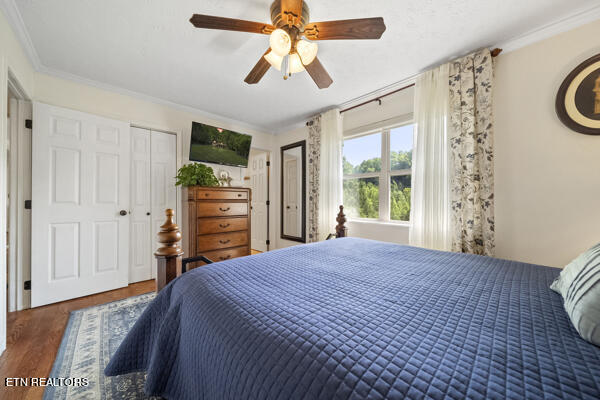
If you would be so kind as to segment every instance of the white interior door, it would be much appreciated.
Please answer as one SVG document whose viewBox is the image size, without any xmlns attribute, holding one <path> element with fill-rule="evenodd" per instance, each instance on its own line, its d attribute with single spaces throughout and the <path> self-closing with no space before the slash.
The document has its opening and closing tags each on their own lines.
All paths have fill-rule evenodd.
<svg viewBox="0 0 600 400">
<path fill-rule="evenodd" d="M 176 174 L 176 135 L 142 128 L 131 127 L 131 134 L 132 157 L 131 166 L 131 250 L 130 283 L 152 279 L 156 277 L 156 260 L 152 255 L 159 245 L 156 241 L 156 236 L 165 219 L 165 209 L 170 208 L 177 210 L 175 178 Z"/>
<path fill-rule="evenodd" d="M 252 210 L 251 215 L 251 248 L 262 252 L 267 251 L 267 239 L 268 209 L 267 205 L 268 195 L 268 181 L 267 152 L 262 152 L 253 155 L 249 161 L 250 177 L 250 187 L 252 192 L 251 205 Z"/>
<path fill-rule="evenodd" d="M 298 162 L 297 158 L 292 158 L 285 161 L 284 167 L 286 183 L 284 197 L 284 204 L 285 208 L 284 212 L 285 218 L 285 234 L 292 236 L 300 236 L 299 227 L 299 221 L 298 202 L 299 198 L 298 185 Z"/>
<path fill-rule="evenodd" d="M 129 282 L 132 283 L 152 279 L 152 256 L 153 252 L 152 245 L 152 237 L 157 233 L 152 231 L 151 202 L 151 130 L 131 127 L 131 234 Z"/>
<path fill-rule="evenodd" d="M 129 207 L 130 129 L 127 123 L 35 102 L 33 108 L 34 121 L 32 151 L 32 269 L 32 307 L 38 306 L 126 286 L 128 282 L 129 217 L 127 211 Z"/>
<path fill-rule="evenodd" d="M 177 168 L 176 150 L 177 144 L 176 135 L 157 131 L 151 131 L 151 219 L 152 239 L 151 243 L 152 249 L 151 254 L 160 246 L 156 239 L 156 235 L 165 220 L 165 210 L 169 208 L 174 209 L 177 213 L 177 193 L 175 184 L 176 180 Z M 156 258 L 152 256 L 152 278 L 156 278 Z"/>
</svg>

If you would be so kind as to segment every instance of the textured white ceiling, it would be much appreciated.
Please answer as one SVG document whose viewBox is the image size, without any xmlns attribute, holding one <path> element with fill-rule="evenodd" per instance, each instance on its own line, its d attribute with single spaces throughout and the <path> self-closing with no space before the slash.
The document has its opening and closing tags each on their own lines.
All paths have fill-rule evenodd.
<svg viewBox="0 0 600 400">
<path fill-rule="evenodd" d="M 283 81 L 278 71 L 271 69 L 258 85 L 247 85 L 242 81 L 268 46 L 268 36 L 243 33 L 195 29 L 188 21 L 193 13 L 199 13 L 268 22 L 271 0 L 101 0 L 15 0 L 42 64 L 46 67 L 199 109 L 256 126 L 270 132 L 276 132 L 323 109 L 340 104 L 411 76 L 440 61 L 480 47 L 494 45 L 556 20 L 577 10 L 597 4 L 597 0 L 348 0 L 309 1 L 312 21 L 383 16 L 388 29 L 379 41 L 320 41 L 319 57 L 335 81 L 329 89 L 319 90 L 306 73 L 295 75 L 291 80 Z"/>
</svg>

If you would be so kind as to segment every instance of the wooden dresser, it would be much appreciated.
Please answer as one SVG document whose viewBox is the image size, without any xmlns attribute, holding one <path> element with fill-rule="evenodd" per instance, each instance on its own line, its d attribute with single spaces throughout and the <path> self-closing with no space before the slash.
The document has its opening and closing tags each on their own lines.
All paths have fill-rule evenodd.
<svg viewBox="0 0 600 400">
<path fill-rule="evenodd" d="M 244 256 L 250 255 L 250 229 L 251 225 L 250 212 L 251 191 L 247 188 L 221 187 L 187 187 L 188 199 L 187 204 L 188 226 L 187 236 L 189 237 L 187 258 L 202 255 L 216 262 Z M 205 263 L 200 262 L 188 265 L 188 268 L 198 267 Z"/>
</svg>

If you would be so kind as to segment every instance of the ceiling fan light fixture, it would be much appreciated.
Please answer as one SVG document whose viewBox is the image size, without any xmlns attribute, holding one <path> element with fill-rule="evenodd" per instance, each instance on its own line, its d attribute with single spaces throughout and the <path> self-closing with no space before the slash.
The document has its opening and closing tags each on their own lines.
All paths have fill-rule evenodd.
<svg viewBox="0 0 600 400">
<path fill-rule="evenodd" d="M 263 57 L 265 58 L 265 59 L 271 66 L 279 71 L 281 71 L 282 64 L 283 60 L 283 57 L 276 54 L 272 51 L 271 51 Z"/>
<path fill-rule="evenodd" d="M 305 70 L 304 66 L 297 52 L 289 55 L 289 73 L 292 74 L 299 73 Z"/>
<path fill-rule="evenodd" d="M 304 65 L 308 65 L 312 63 L 316 57 L 318 52 L 318 45 L 303 39 L 298 42 L 296 46 L 298 54 L 301 60 Z"/>
<path fill-rule="evenodd" d="M 334 82 L 317 56 L 318 46 L 314 41 L 348 39 L 348 40 L 371 39 L 380 39 L 386 28 L 383 17 L 376 17 L 314 22 L 310 22 L 310 14 L 307 0 L 271 0 L 271 24 L 202 14 L 194 14 L 190 20 L 191 24 L 196 28 L 253 33 L 265 35 L 269 35 L 270 49 L 261 55 L 256 64 L 243 81 L 251 85 L 259 83 L 271 66 L 281 71 L 286 80 L 293 74 L 306 70 L 319 89 L 326 89 Z"/>
<path fill-rule="evenodd" d="M 291 47 L 291 39 L 289 34 L 285 31 L 281 29 L 276 29 L 271 33 L 270 38 L 270 44 L 272 51 L 277 55 L 283 57 L 289 54 Z"/>
</svg>

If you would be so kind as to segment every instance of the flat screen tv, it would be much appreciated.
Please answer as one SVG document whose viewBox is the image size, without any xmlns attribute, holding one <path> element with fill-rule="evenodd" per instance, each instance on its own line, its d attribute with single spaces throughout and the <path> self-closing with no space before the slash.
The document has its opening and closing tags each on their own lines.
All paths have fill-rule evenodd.
<svg viewBox="0 0 600 400">
<path fill-rule="evenodd" d="M 196 122 L 193 122 L 192 127 L 189 160 L 194 161 L 241 167 L 247 168 L 252 136 L 235 132 L 225 129 L 215 127 Z"/>
</svg>

